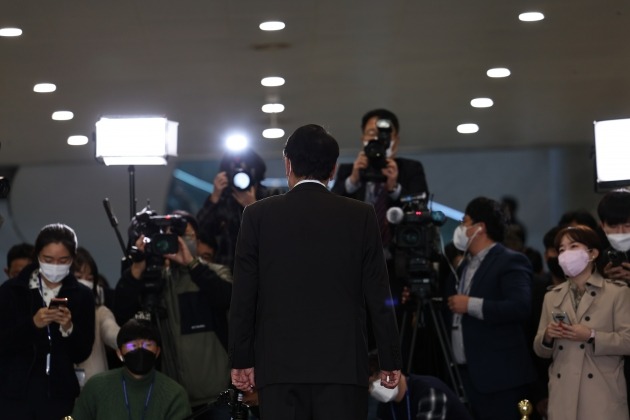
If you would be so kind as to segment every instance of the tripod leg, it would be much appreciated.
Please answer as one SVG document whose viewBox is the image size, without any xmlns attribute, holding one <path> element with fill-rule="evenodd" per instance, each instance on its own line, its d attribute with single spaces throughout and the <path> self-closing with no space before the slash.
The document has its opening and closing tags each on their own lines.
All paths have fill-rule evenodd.
<svg viewBox="0 0 630 420">
<path fill-rule="evenodd" d="M 407 372 L 411 373 L 413 364 L 413 359 L 415 351 L 417 335 L 420 323 L 420 318 L 422 310 L 423 305 L 421 301 L 419 300 L 416 311 L 416 319 L 415 317 L 416 324 L 411 326 L 413 329 L 412 340 L 409 349 L 409 354 L 407 366 Z M 413 324 L 413 318 L 410 322 L 410 324 Z"/>
<path fill-rule="evenodd" d="M 439 341 L 442 352 L 448 371 L 451 382 L 457 395 L 463 403 L 467 404 L 467 398 L 459 370 L 453 359 L 452 348 L 448 339 L 447 331 L 443 320 L 440 314 L 436 313 L 435 309 L 432 302 L 429 302 L 429 309 L 431 316 Z"/>
</svg>

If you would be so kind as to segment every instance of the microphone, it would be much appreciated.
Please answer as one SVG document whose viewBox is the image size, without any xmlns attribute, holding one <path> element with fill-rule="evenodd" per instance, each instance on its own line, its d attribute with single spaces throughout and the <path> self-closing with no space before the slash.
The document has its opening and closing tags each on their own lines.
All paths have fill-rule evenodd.
<svg viewBox="0 0 630 420">
<path fill-rule="evenodd" d="M 404 213 L 402 209 L 398 207 L 392 207 L 387 210 L 386 214 L 386 218 L 388 222 L 388 223 L 393 224 L 395 225 L 400 223 L 403 219 L 404 215 Z"/>
<path fill-rule="evenodd" d="M 424 192 L 420 194 L 414 194 L 401 197 L 400 200 L 401 203 L 407 203 L 415 201 L 426 200 L 427 196 L 426 192 Z"/>
</svg>

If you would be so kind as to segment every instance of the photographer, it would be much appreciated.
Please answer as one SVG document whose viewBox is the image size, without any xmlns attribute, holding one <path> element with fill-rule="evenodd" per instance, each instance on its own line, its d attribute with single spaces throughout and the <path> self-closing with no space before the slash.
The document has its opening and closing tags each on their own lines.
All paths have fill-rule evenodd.
<svg viewBox="0 0 630 420">
<path fill-rule="evenodd" d="M 187 242 L 195 243 L 197 233 L 192 222 L 184 223 L 181 215 L 137 217 L 131 225 L 137 227 L 138 238 L 134 242 L 138 252 L 130 268 L 125 270 L 116 288 L 115 311 L 118 321 L 121 325 L 139 311 L 149 312 L 160 331 L 163 343 L 162 371 L 185 388 L 194 411 L 215 400 L 229 386 L 229 372 L 226 348 L 227 332 L 227 312 L 231 298 L 232 284 L 193 256 Z M 156 250 L 167 248 L 161 245 L 165 235 L 145 234 L 154 230 L 154 224 L 169 225 L 160 229 L 176 235 L 174 249 L 169 249 L 162 255 Z M 229 414 L 224 407 L 215 407 L 199 419 L 229 419 Z"/>
<path fill-rule="evenodd" d="M 629 257 L 630 245 L 630 191 L 623 189 L 619 189 L 605 194 L 600 201 L 597 211 L 601 224 L 601 226 L 611 246 L 605 250 L 603 258 L 605 263 L 603 270 L 606 278 L 622 280 L 630 284 L 630 261 Z"/>
<path fill-rule="evenodd" d="M 228 152 L 221 160 L 218 174 L 214 177 L 213 191 L 197 214 L 200 230 L 205 235 L 216 238 L 217 246 L 213 262 L 226 265 L 232 269 L 234 264 L 234 253 L 243 210 L 246 206 L 269 195 L 268 191 L 261 183 L 265 176 L 266 166 L 261 157 L 252 150 L 248 149 L 240 152 Z"/>
<path fill-rule="evenodd" d="M 422 164 L 418 161 L 396 157 L 396 152 L 400 141 L 399 136 L 399 122 L 395 114 L 385 109 L 375 109 L 363 115 L 361 126 L 362 132 L 362 140 L 364 147 L 359 153 L 353 164 L 340 164 L 332 191 L 337 194 L 374 204 L 381 230 L 382 239 L 385 247 L 389 245 L 391 237 L 385 216 L 386 210 L 393 206 L 400 206 L 400 198 L 406 195 L 428 193 L 428 188 Z"/>
</svg>

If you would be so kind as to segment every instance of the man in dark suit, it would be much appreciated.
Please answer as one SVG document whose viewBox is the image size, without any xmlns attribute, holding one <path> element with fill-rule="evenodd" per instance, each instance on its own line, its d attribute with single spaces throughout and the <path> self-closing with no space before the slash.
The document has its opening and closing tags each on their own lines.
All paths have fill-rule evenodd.
<svg viewBox="0 0 630 420">
<path fill-rule="evenodd" d="M 527 385 L 536 378 L 529 351 L 531 343 L 526 340 L 525 325 L 530 315 L 532 272 L 529 261 L 523 254 L 512 251 L 500 244 L 504 237 L 505 225 L 499 202 L 480 196 L 468 204 L 462 224 L 456 228 L 453 242 L 457 248 L 468 253 L 466 258 L 457 271 L 457 276 L 451 275 L 446 284 L 448 300 L 447 324 L 452 327 L 451 334 L 454 360 L 458 363 L 464 387 L 476 418 L 504 420 L 520 418 L 516 403 L 527 395 Z"/>
<path fill-rule="evenodd" d="M 339 152 L 337 141 L 318 125 L 307 125 L 297 129 L 288 139 L 284 148 L 285 166 L 290 192 L 261 200 L 245 208 L 237 245 L 229 330 L 229 353 L 232 369 L 232 382 L 239 389 L 246 391 L 256 387 L 259 393 L 261 418 L 265 420 L 300 419 L 365 419 L 367 412 L 368 384 L 368 358 L 366 328 L 366 306 L 372 317 L 380 356 L 381 382 L 386 388 L 395 388 L 400 378 L 401 356 L 386 269 L 375 213 L 372 206 L 332 194 L 324 185 L 333 176 Z"/>
</svg>

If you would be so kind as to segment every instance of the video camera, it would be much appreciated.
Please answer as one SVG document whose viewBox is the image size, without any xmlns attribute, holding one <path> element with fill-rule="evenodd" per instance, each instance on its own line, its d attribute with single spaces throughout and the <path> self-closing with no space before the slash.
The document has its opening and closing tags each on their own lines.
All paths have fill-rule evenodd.
<svg viewBox="0 0 630 420">
<path fill-rule="evenodd" d="M 387 219 L 390 224 L 396 225 L 394 239 L 394 252 L 395 272 L 397 277 L 409 283 L 412 292 L 422 296 L 430 295 L 436 285 L 437 276 L 432 264 L 440 261 L 441 252 L 439 244 L 440 240 L 438 227 L 442 226 L 446 221 L 446 216 L 440 211 L 432 211 L 427 207 L 426 193 L 418 195 L 407 196 L 400 198 L 404 208 L 392 207 L 387 212 Z"/>
<path fill-rule="evenodd" d="M 362 175 L 363 180 L 374 182 L 384 182 L 387 178 L 382 174 L 381 170 L 387 166 L 387 150 L 391 144 L 391 136 L 393 128 L 392 122 L 387 119 L 380 119 L 376 121 L 377 133 L 377 138 L 369 141 L 364 147 L 364 152 L 368 159 L 368 168 L 366 168 Z"/>
<path fill-rule="evenodd" d="M 156 271 L 161 273 L 164 255 L 178 253 L 179 247 L 178 236 L 183 236 L 186 230 L 187 223 L 183 217 L 179 215 L 157 215 L 156 212 L 146 207 L 132 218 L 129 233 L 130 253 L 133 261 L 140 261 L 144 259 L 147 261 L 146 273 L 151 273 Z M 135 241 L 144 234 L 144 240 L 145 244 L 144 253 L 141 253 L 135 246 Z"/>
</svg>

